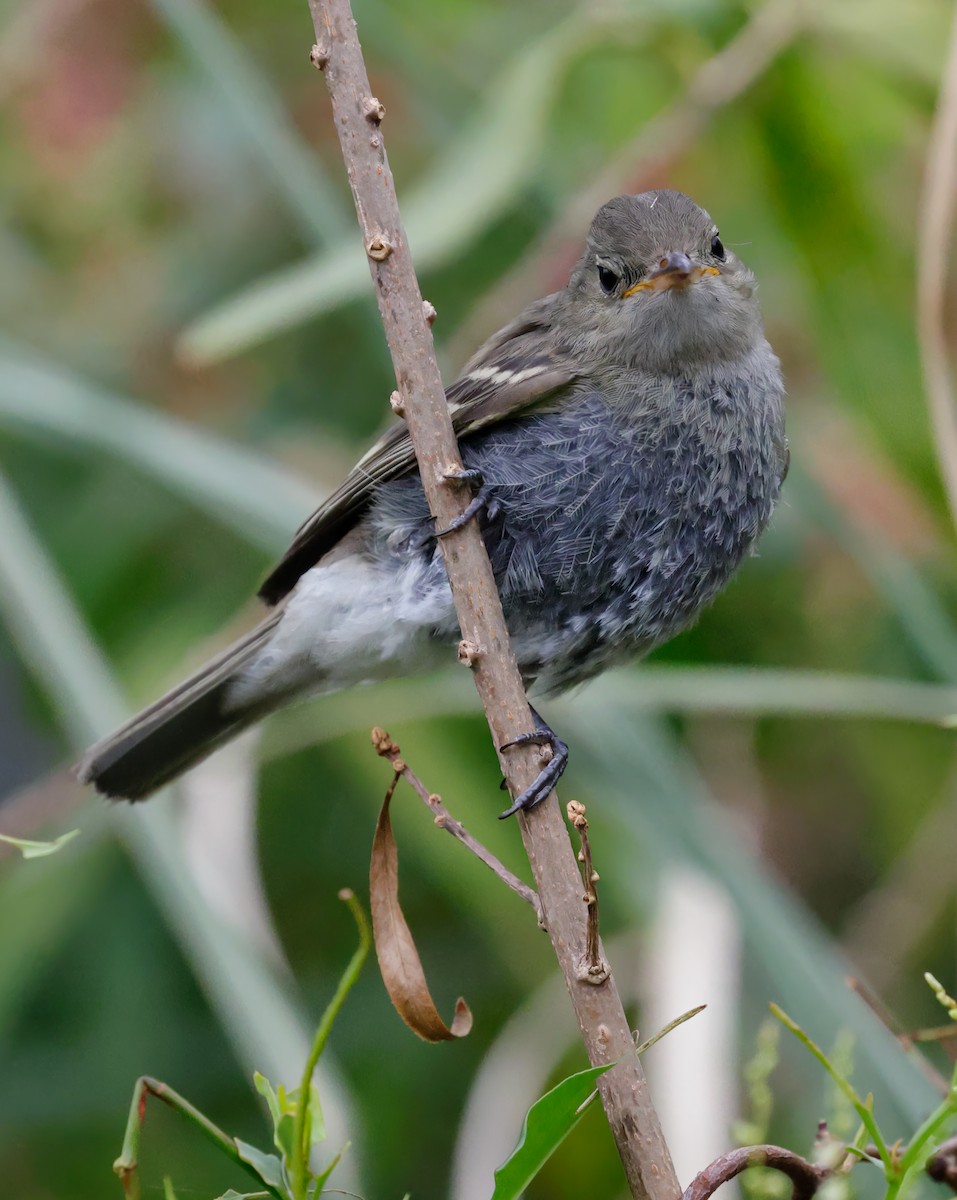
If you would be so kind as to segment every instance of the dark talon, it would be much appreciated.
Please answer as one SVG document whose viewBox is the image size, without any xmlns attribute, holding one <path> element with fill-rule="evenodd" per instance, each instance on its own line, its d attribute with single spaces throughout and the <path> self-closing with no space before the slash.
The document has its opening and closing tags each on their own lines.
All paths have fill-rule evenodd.
<svg viewBox="0 0 957 1200">
<path fill-rule="evenodd" d="M 490 519 L 494 519 L 499 510 L 499 503 L 490 497 L 490 489 L 482 485 L 469 503 L 464 511 L 451 522 L 447 528 L 435 531 L 435 538 L 444 537 L 466 525 L 470 520 L 484 510 Z"/>
<path fill-rule="evenodd" d="M 520 811 L 529 811 L 549 795 L 566 769 L 569 753 L 567 744 L 557 736 L 533 708 L 532 714 L 538 727 L 535 732 L 523 734 L 499 748 L 503 751 L 513 746 L 530 744 L 547 745 L 552 749 L 552 757 L 542 768 L 534 782 L 518 796 L 507 810 L 500 814 L 500 819 L 504 819 Z"/>
</svg>

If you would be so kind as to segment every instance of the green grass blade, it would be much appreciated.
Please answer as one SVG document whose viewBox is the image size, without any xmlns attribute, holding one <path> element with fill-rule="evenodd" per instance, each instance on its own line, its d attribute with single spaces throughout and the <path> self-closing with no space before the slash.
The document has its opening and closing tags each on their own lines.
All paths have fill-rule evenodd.
<svg viewBox="0 0 957 1200">
<path fill-rule="evenodd" d="M 351 214 L 315 155 L 299 137 L 278 98 L 255 63 L 228 27 L 203 0 L 151 0 L 154 8 L 187 49 L 223 101 L 224 106 L 244 133 L 260 161 L 269 171 L 278 192 L 309 242 L 321 245 L 336 241 L 351 224 Z M 303 68 L 305 72 L 308 47 L 304 40 Z"/>
<path fill-rule="evenodd" d="M 487 101 L 431 171 L 403 200 L 403 220 L 418 272 L 428 271 L 456 257 L 514 201 L 537 167 L 553 96 L 570 63 L 590 45 L 589 24 L 577 13 L 551 30 L 536 44 L 517 53 L 485 91 Z M 207 364 L 230 357 L 273 335 L 372 292 L 367 263 L 357 238 L 351 237 L 345 247 L 311 257 L 260 280 L 209 311 L 187 328 L 180 341 L 180 353 L 192 364 Z"/>
<path fill-rule="evenodd" d="M 217 518 L 243 537 L 273 554 L 281 550 L 292 533 L 318 503 L 318 494 L 291 474 L 274 466 L 263 456 L 179 420 L 84 381 L 34 353 L 0 337 L 0 428 L 108 453 L 145 472 L 162 485 Z"/>
<path fill-rule="evenodd" d="M 602 815 L 622 831 L 610 851 L 621 856 L 617 872 L 613 861 L 603 869 L 603 878 L 629 880 L 637 844 L 648 848 L 657 859 L 693 862 L 721 884 L 737 908 L 747 944 L 768 972 L 775 994 L 791 1011 L 812 1013 L 820 1041 L 832 1039 L 841 1027 L 854 1032 L 859 1073 L 867 1079 L 868 1090 L 880 1091 L 883 1106 L 895 1111 L 901 1125 L 915 1125 L 937 1101 L 932 1088 L 913 1063 L 907 1060 L 895 1040 L 844 982 L 847 968 L 836 947 L 801 903 L 773 880 L 763 866 L 746 852 L 726 825 L 689 757 L 664 724 L 630 708 L 611 680 L 596 683 L 572 701 L 556 705 L 559 727 L 576 748 L 575 766 L 596 796 L 602 796 Z"/>
<path fill-rule="evenodd" d="M 247 1074 L 260 1069 L 276 1080 L 296 1078 L 310 1047 L 309 1027 L 289 987 L 264 960 L 252 942 L 237 929 L 224 923 L 206 902 L 187 871 L 169 805 L 158 803 L 137 808 L 117 806 L 109 810 L 110 825 L 127 847 L 166 918 Z M 0 609 L 19 652 L 54 703 L 70 739 L 78 750 L 125 716 L 124 698 L 56 573 L 30 529 L 13 494 L 0 479 Z M 323 1085 L 328 1107 L 342 1102 L 327 1078 Z"/>
<path fill-rule="evenodd" d="M 886 543 L 879 543 L 865 531 L 853 525 L 811 476 L 793 465 L 787 483 L 789 499 L 799 514 L 812 521 L 826 531 L 856 563 L 897 617 L 909 641 L 934 675 L 945 680 L 957 681 L 957 630 L 936 595 L 912 564 Z"/>
</svg>

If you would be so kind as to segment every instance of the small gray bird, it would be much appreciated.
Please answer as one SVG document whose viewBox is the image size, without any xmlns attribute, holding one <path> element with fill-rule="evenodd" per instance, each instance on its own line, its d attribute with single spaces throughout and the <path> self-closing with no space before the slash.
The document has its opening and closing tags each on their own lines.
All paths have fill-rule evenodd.
<svg viewBox="0 0 957 1200">
<path fill-rule="evenodd" d="M 478 489 L 463 518 L 480 520 L 524 683 L 546 694 L 561 692 L 623 659 L 639 657 L 688 626 L 723 586 L 769 522 L 788 464 L 779 363 L 763 334 L 753 274 L 722 242 L 710 216 L 680 192 L 664 190 L 615 198 L 599 210 L 566 288 L 533 303 L 480 348 L 447 394 L 468 480 Z M 78 776 L 108 796 L 138 800 L 166 784 L 253 722 L 298 698 L 434 667 L 450 659 L 459 631 L 435 528 L 423 493 L 408 432 L 401 424 L 389 430 L 302 528 L 259 592 L 271 611 L 254 630 L 86 754 Z M 515 800 L 509 812 L 530 807 L 546 796 L 565 765 L 568 750 L 536 714 L 541 731 L 528 739 L 551 743 L 554 755 L 534 785 Z"/>
</svg>

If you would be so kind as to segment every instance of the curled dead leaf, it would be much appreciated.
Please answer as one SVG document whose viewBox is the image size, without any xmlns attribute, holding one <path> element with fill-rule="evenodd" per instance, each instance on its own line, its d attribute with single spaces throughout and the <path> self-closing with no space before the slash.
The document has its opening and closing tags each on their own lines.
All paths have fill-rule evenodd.
<svg viewBox="0 0 957 1200">
<path fill-rule="evenodd" d="M 465 1037 L 471 1030 L 473 1017 L 463 998 L 457 999 L 452 1026 L 446 1025 L 437 1010 L 430 994 L 421 961 L 399 903 L 398 894 L 398 856 L 388 808 L 401 773 L 397 772 L 385 797 L 375 830 L 370 867 L 370 901 L 374 940 L 381 974 L 391 1000 L 400 1016 L 412 1031 L 429 1043 Z"/>
</svg>

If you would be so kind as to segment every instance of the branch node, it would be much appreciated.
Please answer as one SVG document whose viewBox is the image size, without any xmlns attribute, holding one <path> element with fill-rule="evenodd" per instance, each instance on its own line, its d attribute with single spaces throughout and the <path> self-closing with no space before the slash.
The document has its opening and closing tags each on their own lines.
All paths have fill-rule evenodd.
<svg viewBox="0 0 957 1200">
<path fill-rule="evenodd" d="M 385 234 L 379 233 L 374 236 L 367 244 L 366 249 L 367 255 L 376 262 L 383 262 L 393 253 L 394 247 Z"/>
<path fill-rule="evenodd" d="M 385 116 L 386 112 L 385 106 L 374 96 L 367 96 L 363 102 L 363 112 L 367 120 L 373 125 L 377 127 L 380 125 Z"/>
<path fill-rule="evenodd" d="M 399 418 L 405 418 L 405 406 L 398 390 L 396 390 L 391 393 L 389 400 L 391 409 Z"/>
<path fill-rule="evenodd" d="M 578 964 L 577 975 L 582 982 L 595 986 L 603 984 L 610 977 L 610 968 L 608 963 L 600 957 L 595 961 L 590 960 L 587 951 L 580 959 Z"/>
<path fill-rule="evenodd" d="M 464 639 L 459 642 L 457 652 L 457 658 L 459 663 L 470 668 L 474 668 L 477 664 L 482 654 L 482 648 L 476 643 Z"/>
<path fill-rule="evenodd" d="M 437 310 L 431 302 L 427 300 L 423 300 L 422 306 L 424 318 L 428 326 L 432 327 L 437 317 Z"/>
<path fill-rule="evenodd" d="M 310 51 L 310 63 L 316 68 L 321 71 L 325 69 L 329 61 L 330 55 L 328 48 L 322 43 L 317 42 L 312 47 Z"/>
</svg>

